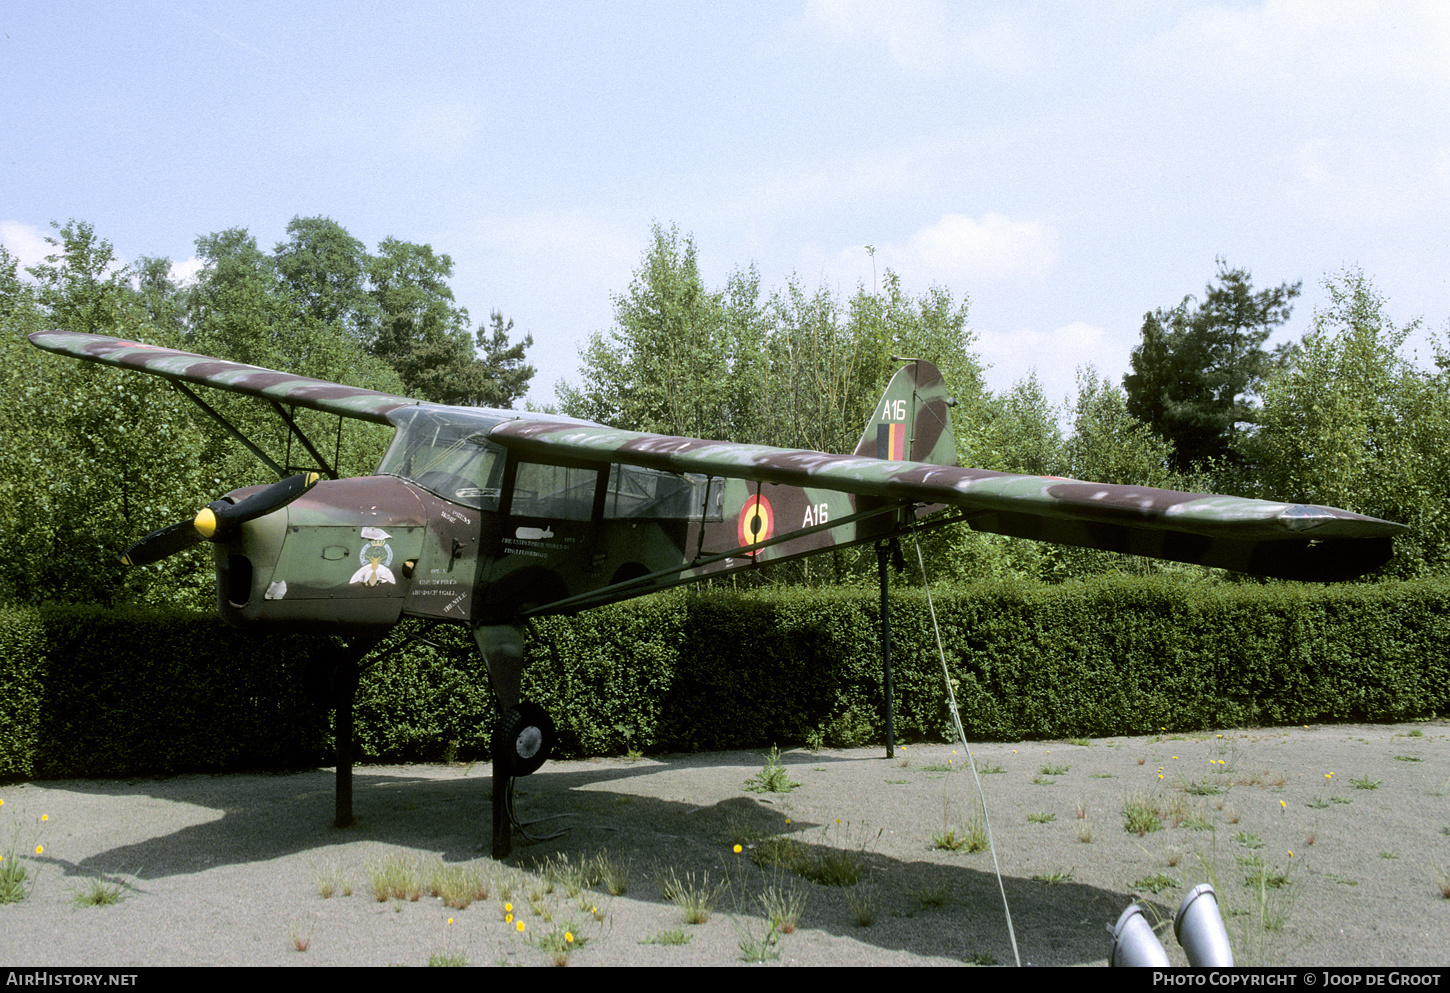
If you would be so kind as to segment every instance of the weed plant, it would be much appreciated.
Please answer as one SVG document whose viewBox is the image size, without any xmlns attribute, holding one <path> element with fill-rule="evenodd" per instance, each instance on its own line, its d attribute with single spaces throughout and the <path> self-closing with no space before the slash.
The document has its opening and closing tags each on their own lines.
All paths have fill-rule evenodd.
<svg viewBox="0 0 1450 993">
<path fill-rule="evenodd" d="M 660 887 L 662 895 L 682 910 L 686 924 L 698 925 L 707 922 L 712 915 L 725 888 L 724 882 L 711 885 L 708 871 L 703 872 L 698 880 L 693 872 L 688 872 L 682 880 L 673 868 L 667 868 L 661 877 Z"/>
<path fill-rule="evenodd" d="M 72 904 L 77 907 L 112 906 L 122 901 L 126 896 L 123 884 L 108 882 L 102 878 L 98 877 L 89 881 L 82 887 L 73 891 Z"/>
<path fill-rule="evenodd" d="M 369 865 L 367 871 L 375 899 L 379 902 L 385 902 L 391 899 L 405 900 L 416 902 L 423 894 L 423 885 L 417 863 L 395 854 Z"/>
<path fill-rule="evenodd" d="M 797 929 L 808 900 L 809 890 L 797 880 L 786 882 L 778 879 L 764 888 L 758 898 L 759 905 L 772 930 L 781 934 L 791 934 Z"/>
<path fill-rule="evenodd" d="M 760 793 L 789 793 L 801 784 L 791 780 L 786 769 L 780 761 L 780 755 L 778 747 L 773 746 L 766 756 L 766 761 L 761 771 L 746 781 L 744 788 L 748 791 Z"/>
<path fill-rule="evenodd" d="M 847 901 L 855 923 L 860 927 L 869 927 L 874 923 L 879 913 L 879 895 L 874 883 L 868 880 L 846 890 Z"/>
<path fill-rule="evenodd" d="M 1125 801 L 1123 809 L 1125 831 L 1141 836 L 1163 829 L 1163 822 L 1156 804 L 1147 797 L 1141 795 L 1132 797 Z"/>
</svg>

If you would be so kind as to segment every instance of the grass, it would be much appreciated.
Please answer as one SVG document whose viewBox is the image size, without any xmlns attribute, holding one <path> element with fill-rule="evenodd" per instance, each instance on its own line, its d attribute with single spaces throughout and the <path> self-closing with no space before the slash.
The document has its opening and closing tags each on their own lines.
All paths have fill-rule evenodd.
<svg viewBox="0 0 1450 993">
<path fill-rule="evenodd" d="M 1066 740 L 1068 744 L 1080 747 L 1090 747 L 1092 743 L 1090 739 L 1084 738 L 1070 738 Z"/>
<path fill-rule="evenodd" d="M 1030 781 L 1034 785 L 1055 785 L 1055 779 L 1041 776 L 1040 775 L 1035 777 Z"/>
<path fill-rule="evenodd" d="M 708 871 L 704 871 L 697 882 L 694 872 L 686 873 L 684 879 L 680 878 L 674 869 L 670 867 L 663 876 L 660 887 L 663 896 L 683 911 L 685 923 L 696 925 L 703 924 L 710 919 L 724 889 L 724 883 L 711 885 Z"/>
<path fill-rule="evenodd" d="M 773 746 L 770 752 L 766 753 L 766 761 L 761 771 L 746 781 L 744 788 L 749 792 L 766 793 L 789 793 L 801 784 L 791 780 L 786 769 L 780 761 L 780 755 L 778 747 Z"/>
<path fill-rule="evenodd" d="M 674 928 L 660 933 L 650 938 L 643 939 L 640 943 L 645 944 L 653 944 L 665 946 L 680 946 L 688 944 L 693 939 L 693 934 L 687 932 L 682 928 Z"/>
<path fill-rule="evenodd" d="M 1135 881 L 1132 885 L 1135 891 L 1148 892 L 1156 895 L 1164 890 L 1180 885 L 1180 881 L 1174 877 L 1162 872 Z"/>
<path fill-rule="evenodd" d="M 429 967 L 465 967 L 467 963 L 466 957 L 463 952 L 440 952 L 431 954 L 427 963 Z"/>
<path fill-rule="evenodd" d="M 353 891 L 352 878 L 342 870 L 340 866 L 335 865 L 321 870 L 313 868 L 315 886 L 319 896 L 324 899 L 328 899 L 339 893 L 345 896 L 351 896 Z"/>
<path fill-rule="evenodd" d="M 1072 879 L 1072 870 L 1060 870 L 1032 876 L 1033 880 L 1052 885 L 1060 884 Z"/>
<path fill-rule="evenodd" d="M 1125 831 L 1141 836 L 1163 829 L 1163 822 L 1156 805 L 1146 797 L 1136 796 L 1125 801 L 1123 809 Z"/>
<path fill-rule="evenodd" d="M 1410 762 L 1419 762 L 1423 760 L 1419 757 L 1402 755 L 1397 755 L 1393 757 L 1395 761 Z"/>
<path fill-rule="evenodd" d="M 1206 782 L 1192 782 L 1186 784 L 1183 788 L 1186 793 L 1197 796 L 1206 796 L 1217 795 L 1221 792 L 1218 785 Z"/>
<path fill-rule="evenodd" d="M 933 846 L 938 849 L 955 852 L 974 853 L 985 850 L 988 846 L 987 833 L 980 818 L 974 818 L 959 826 L 948 826 L 944 824 L 942 831 L 932 835 Z"/>
<path fill-rule="evenodd" d="M 108 882 L 99 877 L 89 881 L 81 888 L 74 891 L 71 903 L 77 907 L 112 906 L 122 901 L 126 895 L 122 884 Z"/>
<path fill-rule="evenodd" d="M 1028 814 L 1027 819 L 1029 823 L 1037 823 L 1041 824 L 1054 822 L 1056 819 L 1056 814 L 1051 812 L 1045 812 L 1043 813 L 1034 813 Z"/>
<path fill-rule="evenodd" d="M 857 884 L 846 891 L 847 901 L 856 924 L 860 927 L 869 927 L 874 923 L 879 912 L 879 897 L 875 885 L 869 882 Z"/>
<path fill-rule="evenodd" d="M 1062 765 L 1044 764 L 1039 770 L 1041 775 L 1046 776 L 1056 776 L 1065 775 L 1071 767 L 1067 765 Z"/>
<path fill-rule="evenodd" d="M 429 895 L 440 899 L 446 907 L 464 910 L 474 902 L 486 900 L 489 895 L 489 885 L 478 871 L 459 865 L 446 865 L 440 862 L 429 869 L 426 889 Z"/>
<path fill-rule="evenodd" d="M 1350 782 L 1354 785 L 1356 789 L 1365 790 L 1375 790 L 1382 782 L 1382 780 L 1372 780 L 1365 776 L 1357 779 L 1351 778 Z"/>
<path fill-rule="evenodd" d="M 581 933 L 577 924 L 570 921 L 554 925 L 552 929 L 542 935 L 534 934 L 525 939 L 528 943 L 551 955 L 556 966 L 564 966 L 568 964 L 570 955 L 575 951 L 584 947 L 588 942 L 588 938 Z"/>
<path fill-rule="evenodd" d="M 997 764 L 988 765 L 984 763 L 978 763 L 977 772 L 982 775 L 993 774 L 1005 774 L 1006 770 L 1001 765 Z"/>
<path fill-rule="evenodd" d="M 368 865 L 367 871 L 375 899 L 379 902 L 385 902 L 391 899 L 406 900 L 416 903 L 424 891 L 417 863 L 395 854 Z"/>
<path fill-rule="evenodd" d="M 844 887 L 854 886 L 862 877 L 866 869 L 865 844 L 853 845 L 849 838 L 849 826 L 845 826 L 846 844 L 841 845 L 842 823 L 838 820 L 834 827 L 836 837 L 833 842 L 812 851 L 793 836 L 776 836 L 762 840 L 750 850 L 750 859 L 761 868 L 777 868 L 792 872 L 820 885 Z M 823 836 L 832 829 L 826 828 Z"/>
<path fill-rule="evenodd" d="M 25 899 L 29 892 L 27 869 L 13 853 L 0 855 L 0 904 L 17 903 Z"/>
<path fill-rule="evenodd" d="M 1234 841 L 1251 850 L 1262 848 L 1264 844 L 1261 838 L 1254 834 L 1247 832 L 1241 831 L 1236 833 L 1232 836 Z"/>
<path fill-rule="evenodd" d="M 945 906 L 950 900 L 947 890 L 943 887 L 931 887 L 919 891 L 916 895 L 918 903 L 922 908 L 939 908 Z"/>
<path fill-rule="evenodd" d="M 977 951 L 964 960 L 967 964 L 981 966 L 990 966 L 999 965 L 1000 963 L 994 956 L 987 952 L 983 951 Z M 1076 743 L 1074 740 L 1069 743 Z"/>
<path fill-rule="evenodd" d="M 758 898 L 761 909 L 773 932 L 784 934 L 791 934 L 796 930 L 808 899 L 808 890 L 797 881 L 792 881 L 788 884 L 779 882 L 766 886 Z"/>
</svg>

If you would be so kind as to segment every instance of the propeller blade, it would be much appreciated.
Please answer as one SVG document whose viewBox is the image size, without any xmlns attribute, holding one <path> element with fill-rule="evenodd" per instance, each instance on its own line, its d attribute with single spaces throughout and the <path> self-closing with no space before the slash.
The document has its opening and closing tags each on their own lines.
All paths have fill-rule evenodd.
<svg viewBox="0 0 1450 993">
<path fill-rule="evenodd" d="M 213 502 L 197 514 L 193 522 L 195 529 L 203 538 L 212 539 L 217 533 L 281 509 L 295 500 L 317 483 L 321 477 L 317 472 L 310 472 L 289 477 L 234 504 L 224 500 Z"/>
<path fill-rule="evenodd" d="M 130 546 L 120 557 L 122 562 L 129 566 L 138 566 L 154 563 L 204 540 L 190 519 L 166 527 L 149 534 Z"/>
<path fill-rule="evenodd" d="M 173 524 L 149 534 L 129 547 L 121 556 L 121 561 L 128 566 L 139 566 L 156 562 L 204 540 L 213 540 L 218 531 L 228 529 L 285 507 L 315 485 L 321 478 L 318 473 L 313 472 L 289 477 L 237 503 L 219 500 L 202 509 L 193 519 Z"/>
</svg>

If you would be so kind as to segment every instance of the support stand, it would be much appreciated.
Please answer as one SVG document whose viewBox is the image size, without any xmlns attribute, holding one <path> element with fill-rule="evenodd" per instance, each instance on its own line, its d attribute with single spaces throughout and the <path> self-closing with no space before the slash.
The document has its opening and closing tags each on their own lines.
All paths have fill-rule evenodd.
<svg viewBox="0 0 1450 993">
<path fill-rule="evenodd" d="M 335 828 L 349 827 L 355 820 L 353 811 L 354 705 L 360 670 L 361 659 L 379 643 L 379 637 L 367 637 L 353 640 L 348 646 L 339 650 L 328 675 L 330 695 L 335 708 L 334 725 L 335 757 Z"/>
<path fill-rule="evenodd" d="M 887 563 L 893 541 L 880 541 L 877 546 L 878 568 L 880 593 L 881 639 L 883 662 L 883 685 L 885 701 L 886 723 L 886 758 L 894 758 L 894 705 L 891 663 L 890 611 L 888 592 Z"/>
</svg>

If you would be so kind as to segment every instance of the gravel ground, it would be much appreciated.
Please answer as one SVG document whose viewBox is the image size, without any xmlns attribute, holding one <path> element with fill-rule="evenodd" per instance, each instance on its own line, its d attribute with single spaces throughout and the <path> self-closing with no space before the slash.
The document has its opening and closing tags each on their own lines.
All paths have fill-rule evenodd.
<svg viewBox="0 0 1450 993">
<path fill-rule="evenodd" d="M 525 819 L 565 813 L 568 832 L 551 841 L 519 842 L 503 865 L 487 857 L 490 778 L 488 765 L 363 767 L 356 770 L 356 825 L 332 829 L 332 771 L 32 782 L 0 786 L 0 853 L 28 868 L 28 897 L 0 908 L 0 962 L 15 965 L 296 965 L 553 964 L 550 943 L 574 935 L 569 965 L 743 965 L 751 948 L 772 964 L 839 966 L 1015 962 L 990 852 L 950 852 L 933 844 L 950 827 L 959 838 L 979 803 L 966 758 L 948 746 L 917 744 L 885 759 L 883 748 L 787 752 L 781 762 L 798 787 L 787 793 L 752 793 L 743 786 L 764 764 L 758 751 L 551 763 L 519 786 L 518 811 Z M 1022 963 L 1034 965 L 1105 965 L 1111 924 L 1136 897 L 1165 923 L 1189 887 L 1215 879 L 1240 963 L 1312 965 L 1446 965 L 1450 956 L 1450 779 L 1450 725 L 1439 721 L 1404 725 L 1343 725 L 1052 742 L 986 743 L 973 746 Z M 377 900 L 369 872 L 397 860 L 426 874 L 443 866 L 471 869 L 487 882 L 490 896 L 459 910 L 435 898 Z M 628 884 L 618 896 L 599 883 L 579 893 L 544 884 L 544 864 L 605 859 Z M 796 852 L 818 867 L 862 872 L 854 887 L 814 884 L 785 869 L 757 866 L 769 852 Z M 708 921 L 691 925 L 664 892 L 671 877 L 720 896 Z M 798 927 L 771 937 L 759 901 L 770 889 L 801 904 Z M 1125 829 L 1126 806 L 1156 811 L 1165 826 L 1140 835 Z M 114 905 L 84 905 L 85 896 L 106 885 L 123 896 Z M 1159 935 L 1175 963 L 1186 962 L 1166 923 Z M 1283 886 L 1255 889 L 1244 884 L 1255 872 Z"/>
</svg>

